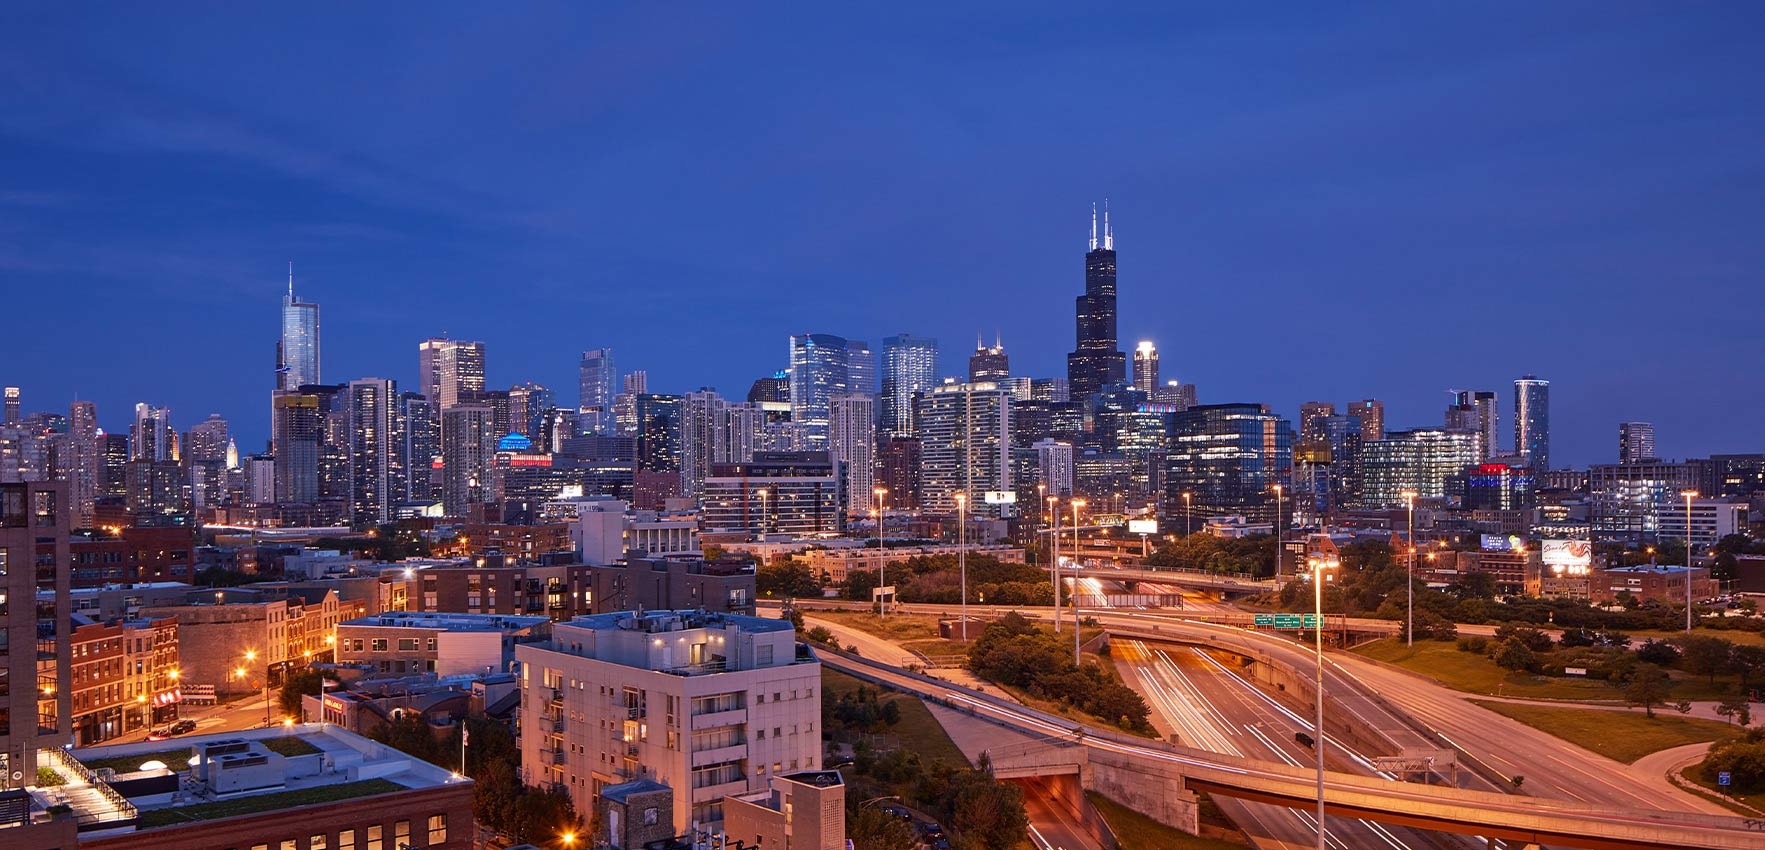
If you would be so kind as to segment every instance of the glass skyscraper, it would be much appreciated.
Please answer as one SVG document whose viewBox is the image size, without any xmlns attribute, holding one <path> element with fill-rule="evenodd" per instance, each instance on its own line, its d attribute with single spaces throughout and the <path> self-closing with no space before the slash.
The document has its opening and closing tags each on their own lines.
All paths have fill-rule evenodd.
<svg viewBox="0 0 1765 850">
<path fill-rule="evenodd" d="M 913 436 L 913 393 L 931 390 L 936 380 L 938 350 L 936 338 L 900 334 L 883 338 L 883 366 L 881 379 L 880 420 L 884 439 Z"/>
<path fill-rule="evenodd" d="M 1172 415 L 1170 444 L 1166 455 L 1165 502 L 1167 514 L 1185 511 L 1184 492 L 1192 493 L 1192 508 L 1197 517 L 1217 515 L 1243 515 L 1255 521 L 1272 521 L 1275 509 L 1273 485 L 1287 482 L 1292 464 L 1292 429 L 1289 421 L 1268 412 L 1259 404 L 1200 405 Z"/>
<path fill-rule="evenodd" d="M 292 264 L 290 264 L 287 295 L 281 310 L 281 333 L 278 352 L 278 389 L 294 390 L 301 386 L 320 384 L 320 332 L 319 305 L 299 301 L 294 293 Z"/>
<path fill-rule="evenodd" d="M 1515 453 L 1528 459 L 1534 474 L 1549 472 L 1549 381 L 1530 375 L 1525 375 L 1514 383 Z"/>
<path fill-rule="evenodd" d="M 868 379 L 874 385 L 874 358 L 869 359 L 868 370 L 863 360 L 871 354 L 866 344 L 860 342 L 855 344 L 841 337 L 829 334 L 806 334 L 790 336 L 790 404 L 792 421 L 805 427 L 812 450 L 826 450 L 828 445 L 829 407 L 832 397 L 854 391 L 851 364 L 855 350 L 859 355 L 860 362 L 856 377 L 861 385 Z"/>
<path fill-rule="evenodd" d="M 612 350 L 607 348 L 584 351 L 579 364 L 579 384 L 578 429 L 580 433 L 610 435 L 614 433 L 613 403 L 617 391 L 617 373 Z"/>
</svg>

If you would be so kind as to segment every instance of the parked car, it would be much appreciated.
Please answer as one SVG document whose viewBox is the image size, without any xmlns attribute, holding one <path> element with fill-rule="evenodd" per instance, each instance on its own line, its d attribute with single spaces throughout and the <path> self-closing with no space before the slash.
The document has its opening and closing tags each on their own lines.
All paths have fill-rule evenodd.
<svg viewBox="0 0 1765 850">
<path fill-rule="evenodd" d="M 1294 733 L 1294 740 L 1301 745 L 1308 748 L 1313 748 L 1315 743 L 1313 738 L 1308 734 L 1302 731 L 1298 731 Z"/>
<path fill-rule="evenodd" d="M 885 805 L 880 808 L 885 814 L 905 820 L 912 821 L 912 815 L 910 811 L 903 807 L 892 805 Z"/>
<path fill-rule="evenodd" d="M 192 719 L 182 719 L 170 725 L 169 729 L 172 735 L 180 735 L 195 731 L 197 727 L 196 721 Z"/>
<path fill-rule="evenodd" d="M 943 830 L 940 824 L 936 822 L 926 821 L 928 822 L 920 822 L 915 825 L 920 835 L 928 841 L 936 837 L 943 835 Z"/>
<path fill-rule="evenodd" d="M 150 741 L 164 741 L 174 736 L 169 727 L 163 727 L 151 731 L 145 740 Z"/>
</svg>

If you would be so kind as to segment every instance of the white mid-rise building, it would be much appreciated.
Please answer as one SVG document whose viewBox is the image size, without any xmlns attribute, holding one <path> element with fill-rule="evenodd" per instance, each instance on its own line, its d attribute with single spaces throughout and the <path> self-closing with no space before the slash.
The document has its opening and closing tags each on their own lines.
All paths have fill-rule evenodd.
<svg viewBox="0 0 1765 850">
<path fill-rule="evenodd" d="M 642 611 L 593 615 L 554 625 L 550 640 L 515 647 L 522 692 L 520 741 L 523 777 L 528 784 L 568 788 L 578 812 L 595 811 L 600 789 L 643 776 L 674 788 L 674 834 L 721 823 L 723 797 L 766 790 L 770 777 L 819 767 L 820 663 L 807 647 L 798 648 L 790 621 L 694 611 Z"/>
</svg>

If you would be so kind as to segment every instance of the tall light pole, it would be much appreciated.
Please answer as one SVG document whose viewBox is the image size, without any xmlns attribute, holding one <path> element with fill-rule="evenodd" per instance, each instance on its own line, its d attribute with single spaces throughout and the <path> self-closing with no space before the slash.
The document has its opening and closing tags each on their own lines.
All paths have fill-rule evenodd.
<svg viewBox="0 0 1765 850">
<path fill-rule="evenodd" d="M 1078 580 L 1075 576 L 1075 586 L 1070 598 L 1073 604 L 1074 614 L 1073 636 L 1074 642 L 1074 656 L 1075 668 L 1079 667 L 1080 661 L 1080 634 L 1078 584 Z M 1080 551 L 1079 536 L 1079 511 L 1088 503 L 1082 499 L 1075 499 L 1071 501 L 1073 513 L 1074 547 L 1075 555 Z M 1058 623 L 1059 613 L 1056 609 L 1056 622 Z"/>
<path fill-rule="evenodd" d="M 1681 496 L 1685 499 L 1685 537 L 1684 541 L 1686 557 L 1686 571 L 1685 575 L 1687 608 L 1686 613 L 1686 633 L 1690 634 L 1693 624 L 1692 571 L 1692 502 L 1699 495 L 1697 491 L 1688 489 L 1681 492 Z"/>
<path fill-rule="evenodd" d="M 1316 759 L 1317 826 L 1318 830 L 1317 850 L 1325 850 L 1326 840 L 1324 785 L 1324 750 L 1326 738 L 1324 723 L 1324 684 L 1322 650 L 1323 638 L 1322 585 L 1329 579 L 1328 572 L 1337 568 L 1339 564 L 1337 559 L 1308 558 L 1314 590 L 1314 628 L 1316 669 L 1315 694 L 1314 747 Z"/>
<path fill-rule="evenodd" d="M 769 495 L 769 491 L 765 488 L 759 488 L 755 492 L 761 502 L 760 531 L 762 539 L 767 533 L 767 504 Z"/>
<path fill-rule="evenodd" d="M 267 658 L 266 660 L 266 671 L 263 686 L 263 692 L 265 703 L 265 726 L 268 727 L 271 721 L 269 698 L 269 685 L 267 675 Z M 258 654 L 253 650 L 247 650 L 244 656 L 245 661 L 254 665 Z"/>
<path fill-rule="evenodd" d="M 1056 634 L 1060 632 L 1060 615 L 1061 581 L 1059 555 L 1060 523 L 1060 517 L 1056 509 L 1058 496 L 1051 496 L 1047 499 L 1049 510 L 1052 550 L 1052 571 L 1054 591 L 1054 627 Z"/>
<path fill-rule="evenodd" d="M 967 623 L 966 604 L 967 600 L 966 583 L 966 493 L 958 493 L 955 497 L 957 502 L 959 518 L 959 539 L 958 550 L 960 581 L 961 634 L 963 642 L 967 642 Z"/>
<path fill-rule="evenodd" d="M 1408 567 L 1406 574 L 1406 647 L 1413 647 L 1414 627 L 1413 612 L 1414 575 L 1417 548 L 1414 532 L 1414 503 L 1418 493 L 1412 490 L 1405 490 L 1400 493 L 1405 500 L 1408 517 L 1408 542 L 1409 546 Z"/>
<path fill-rule="evenodd" d="M 1274 578 L 1279 581 L 1281 577 L 1281 486 L 1279 482 L 1274 487 Z"/>
<path fill-rule="evenodd" d="M 878 487 L 873 490 L 873 495 L 877 501 L 876 513 L 878 538 L 878 588 L 880 595 L 878 600 L 881 616 L 886 618 L 889 596 L 883 589 L 886 585 L 885 579 L 886 571 L 885 538 L 884 531 L 887 488 Z"/>
</svg>

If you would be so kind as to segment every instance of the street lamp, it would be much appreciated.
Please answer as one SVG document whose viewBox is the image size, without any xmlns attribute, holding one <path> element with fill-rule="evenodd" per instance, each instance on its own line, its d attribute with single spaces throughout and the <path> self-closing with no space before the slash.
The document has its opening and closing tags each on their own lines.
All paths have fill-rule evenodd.
<svg viewBox="0 0 1765 850">
<path fill-rule="evenodd" d="M 961 598 L 961 633 L 963 642 L 967 642 L 966 585 L 966 493 L 956 493 L 955 498 L 958 506 L 959 524 L 959 541 L 958 550 Z"/>
<path fill-rule="evenodd" d="M 1412 490 L 1404 490 L 1399 494 L 1405 499 L 1408 516 L 1408 541 L 1409 545 L 1408 568 L 1406 575 L 1406 647 L 1413 647 L 1413 609 L 1414 575 L 1417 548 L 1414 533 L 1414 503 L 1418 493 Z"/>
<path fill-rule="evenodd" d="M 767 503 L 769 492 L 766 488 L 759 488 L 756 492 L 761 504 L 760 531 L 762 538 L 767 532 Z"/>
<path fill-rule="evenodd" d="M 1060 518 L 1056 508 L 1058 496 L 1049 496 L 1047 502 L 1049 507 L 1050 527 L 1052 546 L 1052 570 L 1054 593 L 1054 628 L 1056 633 L 1060 633 L 1060 611 L 1061 581 L 1059 556 L 1060 526 Z"/>
<path fill-rule="evenodd" d="M 1074 611 L 1074 622 L 1073 631 L 1075 668 L 1080 667 L 1080 635 L 1078 581 L 1075 576 L 1075 584 L 1071 599 Z M 1086 506 L 1087 502 L 1082 499 L 1076 499 L 1071 501 L 1073 520 L 1075 556 L 1079 551 L 1079 517 L 1080 509 Z M 1056 624 L 1059 619 L 1058 608 L 1055 612 Z"/>
<path fill-rule="evenodd" d="M 1282 517 L 1281 506 L 1283 487 L 1279 482 L 1273 485 L 1275 500 L 1276 515 L 1275 519 L 1274 556 L 1277 580 L 1280 576 L 1282 562 L 1281 551 L 1282 536 L 1281 521 Z"/>
<path fill-rule="evenodd" d="M 1314 624 L 1316 671 L 1315 692 L 1314 747 L 1316 758 L 1317 825 L 1318 831 L 1317 850 L 1325 850 L 1326 838 L 1324 788 L 1324 749 L 1326 737 L 1324 730 L 1324 685 L 1322 649 L 1323 637 L 1322 589 L 1324 582 L 1330 580 L 1332 572 L 1341 565 L 1336 558 L 1307 558 L 1314 590 Z"/>
<path fill-rule="evenodd" d="M 878 542 L 878 591 L 882 594 L 882 589 L 885 585 L 886 565 L 886 556 L 884 552 L 884 530 L 887 488 L 877 487 L 872 490 L 877 503 L 875 514 L 877 522 Z M 877 598 L 882 617 L 886 617 L 889 597 L 885 593 Z"/>
<path fill-rule="evenodd" d="M 1692 521 L 1692 502 L 1699 495 L 1696 490 L 1682 490 L 1680 494 L 1685 500 L 1685 533 L 1684 546 L 1686 555 L 1685 574 L 1687 607 L 1686 612 L 1686 633 L 1690 633 L 1693 626 L 1692 569 L 1691 529 Z"/>
<path fill-rule="evenodd" d="M 1186 537 L 1192 534 L 1192 492 L 1185 490 L 1182 494 L 1185 506 L 1185 535 Z"/>
<path fill-rule="evenodd" d="M 266 660 L 266 671 L 263 686 L 263 693 L 265 704 L 265 727 L 269 726 L 271 722 L 269 690 L 269 686 L 267 674 L 267 658 Z M 246 662 L 254 665 L 257 658 L 257 653 L 253 650 L 247 650 L 244 656 Z M 245 674 L 245 669 L 241 668 L 240 672 L 242 679 Z"/>
</svg>

